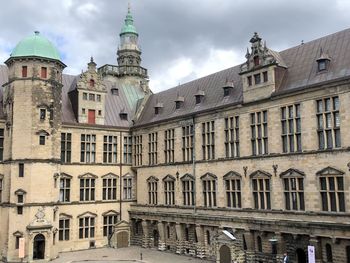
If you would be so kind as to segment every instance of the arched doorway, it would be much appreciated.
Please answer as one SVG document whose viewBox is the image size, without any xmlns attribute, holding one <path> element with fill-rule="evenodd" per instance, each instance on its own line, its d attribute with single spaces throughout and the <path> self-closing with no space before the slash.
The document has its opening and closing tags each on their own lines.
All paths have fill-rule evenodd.
<svg viewBox="0 0 350 263">
<path fill-rule="evenodd" d="M 225 245 L 224 245 L 220 247 L 220 263 L 231 263 L 231 252 L 229 247 Z"/>
<path fill-rule="evenodd" d="M 153 233 L 153 244 L 154 242 L 153 246 L 156 248 L 158 248 L 159 242 L 159 232 L 156 230 L 154 230 Z"/>
<path fill-rule="evenodd" d="M 119 248 L 128 247 L 129 243 L 129 236 L 127 231 L 124 231 L 117 233 L 117 248 Z"/>
<path fill-rule="evenodd" d="M 304 250 L 300 248 L 299 247 L 296 251 L 297 261 L 299 263 L 304 263 L 308 262 L 306 260 L 306 255 Z"/>
<path fill-rule="evenodd" d="M 33 246 L 33 260 L 45 259 L 45 237 L 41 234 L 37 234 L 34 239 Z"/>
</svg>

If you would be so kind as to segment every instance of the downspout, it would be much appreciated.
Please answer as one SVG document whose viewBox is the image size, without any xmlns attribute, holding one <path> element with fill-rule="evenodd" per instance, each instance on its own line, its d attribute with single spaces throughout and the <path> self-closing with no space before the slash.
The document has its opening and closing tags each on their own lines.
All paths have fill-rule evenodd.
<svg viewBox="0 0 350 263">
<path fill-rule="evenodd" d="M 122 159 L 123 154 L 122 151 L 122 141 L 123 143 L 122 136 L 122 131 L 119 132 L 120 136 L 120 145 L 119 149 L 120 155 L 119 175 L 120 173 L 119 180 L 120 187 L 119 192 L 119 210 L 120 220 L 122 220 L 122 168 L 123 164 Z"/>
<path fill-rule="evenodd" d="M 196 162 L 196 140 L 195 123 L 195 116 L 192 117 L 193 129 L 193 144 L 192 161 L 192 172 L 194 179 L 194 207 L 193 212 L 195 215 L 196 211 L 196 198 L 197 200 L 196 193 L 196 186 L 197 188 L 196 181 L 196 168 L 195 170 Z"/>
</svg>

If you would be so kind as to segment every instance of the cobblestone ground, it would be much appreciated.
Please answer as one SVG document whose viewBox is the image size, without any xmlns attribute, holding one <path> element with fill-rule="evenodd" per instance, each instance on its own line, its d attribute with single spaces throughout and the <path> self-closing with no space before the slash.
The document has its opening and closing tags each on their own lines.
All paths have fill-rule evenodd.
<svg viewBox="0 0 350 263">
<path fill-rule="evenodd" d="M 161 252 L 156 250 L 150 249 L 146 249 L 138 247 L 132 246 L 133 247 L 121 248 L 117 249 L 109 248 L 105 248 L 85 250 L 81 251 L 69 252 L 60 253 L 59 258 L 58 258 L 50 262 L 55 263 L 97 263 L 101 262 L 112 263 L 129 263 L 133 262 L 152 263 L 187 263 L 185 262 L 194 263 L 207 263 L 212 261 L 203 260 L 187 256 L 182 256 L 167 252 Z M 142 261 L 140 258 L 142 252 Z"/>
</svg>

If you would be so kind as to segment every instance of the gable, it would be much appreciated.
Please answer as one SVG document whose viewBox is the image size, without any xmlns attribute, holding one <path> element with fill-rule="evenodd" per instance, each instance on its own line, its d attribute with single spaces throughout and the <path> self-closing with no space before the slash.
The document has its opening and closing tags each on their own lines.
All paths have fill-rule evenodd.
<svg viewBox="0 0 350 263">
<path fill-rule="evenodd" d="M 329 166 L 325 168 L 317 172 L 316 171 L 316 175 L 320 176 L 324 176 L 339 175 L 343 175 L 344 173 L 344 172 L 335 168 Z"/>
</svg>

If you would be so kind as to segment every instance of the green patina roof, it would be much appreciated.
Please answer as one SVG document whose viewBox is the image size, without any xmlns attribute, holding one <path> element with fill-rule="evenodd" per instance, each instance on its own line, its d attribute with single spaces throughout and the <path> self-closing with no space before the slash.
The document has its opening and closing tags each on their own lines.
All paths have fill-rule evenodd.
<svg viewBox="0 0 350 263">
<path fill-rule="evenodd" d="M 135 27 L 133 23 L 133 19 L 129 6 L 128 11 L 128 12 L 125 19 L 125 23 L 122 28 L 120 35 L 120 36 L 124 34 L 128 34 L 129 33 L 138 35 L 138 34 Z"/>
<path fill-rule="evenodd" d="M 10 56 L 13 58 L 16 57 L 21 57 L 34 56 L 52 59 L 60 61 L 60 57 L 59 53 L 57 49 L 49 40 L 42 36 L 40 34 L 38 31 L 35 31 L 35 35 L 29 36 L 20 41 L 17 45 L 12 52 Z"/>
</svg>

